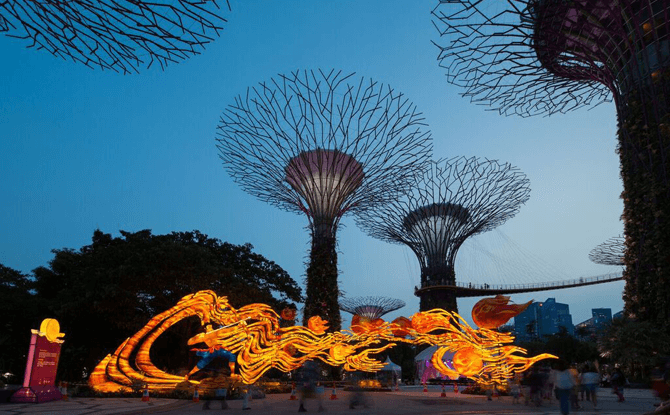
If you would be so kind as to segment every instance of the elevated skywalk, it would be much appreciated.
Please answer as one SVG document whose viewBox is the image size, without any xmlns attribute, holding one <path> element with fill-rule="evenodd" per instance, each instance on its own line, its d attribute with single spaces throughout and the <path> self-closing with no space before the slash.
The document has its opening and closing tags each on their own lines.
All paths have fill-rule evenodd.
<svg viewBox="0 0 670 415">
<path fill-rule="evenodd" d="M 511 294 L 552 290 L 570 288 L 598 284 L 606 283 L 623 280 L 622 271 L 590 277 L 584 277 L 568 280 L 520 284 L 493 284 L 479 283 L 457 282 L 453 285 L 443 284 L 439 282 L 430 283 L 421 288 L 415 287 L 415 295 L 432 290 L 451 290 L 455 291 L 457 297 L 481 297 L 500 294 Z"/>
</svg>

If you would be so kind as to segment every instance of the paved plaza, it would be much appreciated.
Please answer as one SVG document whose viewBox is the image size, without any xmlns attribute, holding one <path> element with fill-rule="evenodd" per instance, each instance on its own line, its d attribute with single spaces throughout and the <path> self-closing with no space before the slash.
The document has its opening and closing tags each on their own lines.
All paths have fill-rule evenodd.
<svg viewBox="0 0 670 415">
<path fill-rule="evenodd" d="M 426 415 L 453 414 L 560 414 L 557 401 L 544 401 L 542 406 L 538 407 L 512 403 L 511 397 L 500 397 L 488 402 L 485 397 L 457 394 L 447 391 L 447 398 L 440 397 L 440 389 L 432 386 L 426 394 L 419 388 L 409 387 L 398 392 L 368 393 L 369 407 L 349 408 L 351 393 L 337 390 L 337 400 L 329 400 L 331 389 L 327 390 L 323 404 L 326 413 L 335 414 L 365 415 L 372 414 Z M 242 411 L 242 400 L 227 401 L 229 408 L 222 412 L 219 402 L 213 402 L 210 410 L 202 410 L 202 402 L 194 403 L 188 400 L 158 399 L 152 398 L 149 403 L 142 402 L 140 398 L 72 398 L 68 401 L 59 401 L 40 404 L 0 404 L 0 415 L 30 414 L 59 415 L 115 414 L 120 415 L 161 414 L 198 414 L 217 413 L 240 414 L 291 414 L 298 413 L 298 401 L 289 400 L 289 394 L 272 394 L 263 399 L 256 399 L 249 402 L 250 410 Z M 618 404 L 609 389 L 601 389 L 598 394 L 600 409 L 594 411 L 590 402 L 581 402 L 583 409 L 571 413 L 583 415 L 628 415 L 649 413 L 654 411 L 659 400 L 654 397 L 651 390 L 626 390 L 626 402 Z M 317 400 L 307 400 L 305 407 L 309 413 L 317 413 L 318 404 Z"/>
</svg>

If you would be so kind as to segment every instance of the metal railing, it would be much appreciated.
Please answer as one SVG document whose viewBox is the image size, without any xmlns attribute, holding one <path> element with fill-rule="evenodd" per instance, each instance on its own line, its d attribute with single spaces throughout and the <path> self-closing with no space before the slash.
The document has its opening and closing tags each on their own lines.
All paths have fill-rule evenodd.
<svg viewBox="0 0 670 415">
<path fill-rule="evenodd" d="M 434 281 L 424 284 L 421 289 L 432 287 L 436 287 L 455 288 L 461 290 L 509 292 L 525 292 L 565 288 L 579 286 L 610 282 L 624 279 L 621 272 L 616 272 L 590 277 L 583 277 L 567 280 L 521 284 L 492 284 L 484 283 L 456 282 L 453 284 L 449 284 L 444 281 Z"/>
</svg>

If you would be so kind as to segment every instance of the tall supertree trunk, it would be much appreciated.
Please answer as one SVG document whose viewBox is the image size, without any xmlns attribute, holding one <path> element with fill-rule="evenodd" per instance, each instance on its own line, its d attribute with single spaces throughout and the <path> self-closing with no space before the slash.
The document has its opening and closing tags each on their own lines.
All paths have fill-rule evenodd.
<svg viewBox="0 0 670 415">
<path fill-rule="evenodd" d="M 436 308 L 440 308 L 449 311 L 458 312 L 456 292 L 454 290 L 442 289 L 430 289 L 431 285 L 455 285 L 455 272 L 453 267 L 445 265 L 440 266 L 430 265 L 422 269 L 421 278 L 423 288 L 429 288 L 421 292 L 420 297 L 420 311 L 427 311 Z"/>
<path fill-rule="evenodd" d="M 323 319 L 328 321 L 329 331 L 337 331 L 341 329 L 341 316 L 338 301 L 339 293 L 336 242 L 336 234 L 337 226 L 334 220 L 315 220 L 312 226 L 312 238 L 309 262 L 306 272 L 306 300 L 304 310 L 304 325 L 312 316 L 319 316 Z"/>
<path fill-rule="evenodd" d="M 625 309 L 633 317 L 657 323 L 669 330 L 666 323 L 670 317 L 670 183 L 668 159 L 670 155 L 670 107 L 668 94 L 670 90 L 670 74 L 662 74 L 645 82 L 617 102 L 619 122 L 619 153 L 621 161 L 621 172 L 624 188 L 622 195 L 624 202 L 624 211 L 623 215 L 626 239 L 626 247 L 624 259 L 626 267 L 624 274 L 626 285 L 624 293 Z"/>
</svg>

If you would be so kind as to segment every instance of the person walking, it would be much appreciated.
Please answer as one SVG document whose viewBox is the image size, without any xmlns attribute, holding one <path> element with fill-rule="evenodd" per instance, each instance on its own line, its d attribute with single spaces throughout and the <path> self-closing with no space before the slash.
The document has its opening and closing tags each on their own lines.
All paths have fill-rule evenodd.
<svg viewBox="0 0 670 415">
<path fill-rule="evenodd" d="M 582 408 L 579 404 L 579 398 L 578 394 L 580 389 L 579 374 L 577 367 L 577 365 L 573 363 L 568 370 L 571 374 L 573 378 L 574 385 L 571 392 L 570 397 L 571 406 L 574 411 Z"/>
<path fill-rule="evenodd" d="M 600 375 L 593 364 L 588 364 L 581 375 L 581 383 L 586 393 L 587 399 L 590 397 L 594 409 L 597 409 L 597 395 L 598 385 L 600 381 Z"/>
<path fill-rule="evenodd" d="M 534 365 L 528 381 L 530 385 L 530 393 L 532 402 L 534 402 L 536 406 L 541 406 L 542 398 L 542 391 L 544 382 L 544 378 L 537 367 Z"/>
<path fill-rule="evenodd" d="M 308 399 L 316 398 L 318 402 L 318 412 L 322 412 L 326 410 L 323 406 L 321 394 L 317 392 L 317 382 L 319 375 L 318 373 L 319 369 L 318 364 L 311 360 L 304 363 L 299 373 L 299 377 L 303 384 L 299 401 L 299 407 L 298 412 L 307 412 L 305 405 L 305 401 Z"/>
<path fill-rule="evenodd" d="M 568 364 L 564 360 L 560 360 L 556 363 L 555 382 L 556 394 L 559 401 L 561 414 L 565 415 L 569 414 L 570 408 L 570 398 L 573 388 L 575 385 L 575 381 L 573 376 L 568 369 Z"/>
<path fill-rule="evenodd" d="M 626 378 L 621 369 L 619 364 L 615 364 L 615 370 L 611 377 L 610 381 L 613 389 L 613 393 L 617 395 L 618 399 L 618 402 L 625 402 L 624 393 L 624 387 L 626 383 Z"/>
</svg>

